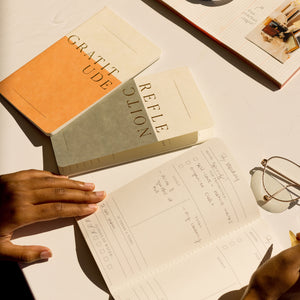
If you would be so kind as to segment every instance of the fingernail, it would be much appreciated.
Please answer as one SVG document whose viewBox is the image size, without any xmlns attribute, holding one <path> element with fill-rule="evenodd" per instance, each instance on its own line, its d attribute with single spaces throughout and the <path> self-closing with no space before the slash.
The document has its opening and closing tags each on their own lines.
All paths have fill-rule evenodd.
<svg viewBox="0 0 300 300">
<path fill-rule="evenodd" d="M 97 197 L 102 199 L 103 198 L 106 196 L 106 192 L 104 191 L 99 191 L 95 192 L 95 193 Z"/>
<path fill-rule="evenodd" d="M 90 189 L 94 189 L 95 187 L 94 183 L 84 183 L 84 186 Z"/>
<path fill-rule="evenodd" d="M 52 253 L 49 251 L 44 251 L 40 253 L 40 258 L 43 259 L 47 259 L 51 257 L 52 257 Z"/>
<path fill-rule="evenodd" d="M 92 211 L 96 211 L 98 209 L 98 205 L 95 203 L 90 204 L 88 206 L 88 210 Z"/>
</svg>

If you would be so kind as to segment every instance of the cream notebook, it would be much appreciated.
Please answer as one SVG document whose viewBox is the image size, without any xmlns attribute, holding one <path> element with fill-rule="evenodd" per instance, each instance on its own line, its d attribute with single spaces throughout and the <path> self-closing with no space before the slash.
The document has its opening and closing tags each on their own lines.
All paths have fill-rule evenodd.
<svg viewBox="0 0 300 300">
<path fill-rule="evenodd" d="M 192 145 L 213 137 L 213 121 L 205 102 L 189 68 L 183 67 L 154 74 L 142 75 L 128 81 L 56 134 L 52 136 L 51 140 L 59 170 L 61 174 L 72 175 L 103 168 L 156 155 Z"/>
<path fill-rule="evenodd" d="M 194 299 L 199 300 L 214 300 L 230 291 L 239 289 L 248 283 L 251 275 L 260 263 L 270 245 L 274 243 L 275 249 L 278 245 L 268 225 L 260 216 L 256 202 L 250 188 L 243 179 L 234 160 L 222 142 L 217 139 L 212 139 L 186 151 L 179 156 L 144 175 L 108 195 L 106 199 L 100 203 L 97 212 L 77 221 L 97 264 L 115 300 L 153 299 L 170 300 Z"/>
</svg>

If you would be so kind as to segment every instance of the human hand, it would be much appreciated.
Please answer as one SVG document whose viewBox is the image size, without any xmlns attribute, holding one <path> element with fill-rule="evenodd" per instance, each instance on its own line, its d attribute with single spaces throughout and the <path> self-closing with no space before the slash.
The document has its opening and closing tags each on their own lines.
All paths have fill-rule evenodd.
<svg viewBox="0 0 300 300">
<path fill-rule="evenodd" d="M 300 244 L 298 244 L 281 252 L 263 264 L 254 272 L 244 295 L 242 299 L 245 300 L 274 300 L 278 299 L 294 286 L 299 279 L 300 271 Z M 300 242 L 300 232 L 295 236 Z"/>
<path fill-rule="evenodd" d="M 22 227 L 36 222 L 68 217 L 83 216 L 88 215 L 96 211 L 97 207 L 97 203 L 105 198 L 105 192 L 94 192 L 95 184 L 71 180 L 64 176 L 55 175 L 47 171 L 31 170 L 27 170 L 0 176 L 0 259 L 5 260 L 10 260 L 27 263 L 51 257 L 52 254 L 49 248 L 42 246 L 23 246 L 15 245 L 10 241 L 15 230 Z"/>
</svg>

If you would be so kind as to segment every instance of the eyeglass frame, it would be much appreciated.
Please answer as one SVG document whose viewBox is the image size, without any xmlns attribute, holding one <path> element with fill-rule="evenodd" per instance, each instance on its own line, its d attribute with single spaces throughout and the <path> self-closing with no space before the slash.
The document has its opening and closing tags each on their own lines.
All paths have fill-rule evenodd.
<svg viewBox="0 0 300 300">
<path fill-rule="evenodd" d="M 262 166 L 264 167 L 262 177 L 262 184 L 264 189 L 267 194 L 263 196 L 263 199 L 267 202 L 273 199 L 277 200 L 277 201 L 289 203 L 298 201 L 300 199 L 300 195 L 294 199 L 288 200 L 279 199 L 274 196 L 284 190 L 286 190 L 290 187 L 293 187 L 300 188 L 300 184 L 273 168 L 269 166 L 268 167 L 268 162 L 272 159 L 277 158 L 285 160 L 299 167 L 300 169 L 300 165 L 284 157 L 278 156 L 271 156 L 271 157 L 267 159 L 263 159 L 261 162 Z M 265 183 L 265 174 L 267 170 L 271 170 L 271 171 L 285 179 L 291 183 L 278 190 L 278 191 L 272 194 L 270 194 L 266 188 Z"/>
</svg>

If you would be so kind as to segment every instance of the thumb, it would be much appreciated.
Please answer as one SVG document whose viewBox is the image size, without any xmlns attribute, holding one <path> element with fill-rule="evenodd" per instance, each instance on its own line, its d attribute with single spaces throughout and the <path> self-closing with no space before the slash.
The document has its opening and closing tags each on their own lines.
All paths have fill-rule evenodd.
<svg viewBox="0 0 300 300">
<path fill-rule="evenodd" d="M 29 246 L 24 246 L 16 245 L 12 243 L 9 241 L 0 244 L 0 259 L 25 263 L 31 263 L 36 261 L 48 259 L 48 258 L 52 257 L 52 254 L 49 248 L 42 246 L 35 245 Z"/>
</svg>

